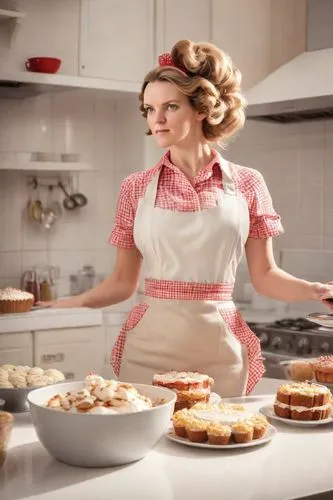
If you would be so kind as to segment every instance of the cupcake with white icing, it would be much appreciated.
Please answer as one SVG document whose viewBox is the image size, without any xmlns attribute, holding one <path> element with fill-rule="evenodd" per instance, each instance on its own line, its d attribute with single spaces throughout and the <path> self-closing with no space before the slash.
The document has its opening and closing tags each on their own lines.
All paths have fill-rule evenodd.
<svg viewBox="0 0 333 500">
<path fill-rule="evenodd" d="M 34 298 L 33 294 L 17 289 L 8 287 L 0 290 L 0 313 L 19 313 L 28 312 L 34 304 Z"/>
</svg>

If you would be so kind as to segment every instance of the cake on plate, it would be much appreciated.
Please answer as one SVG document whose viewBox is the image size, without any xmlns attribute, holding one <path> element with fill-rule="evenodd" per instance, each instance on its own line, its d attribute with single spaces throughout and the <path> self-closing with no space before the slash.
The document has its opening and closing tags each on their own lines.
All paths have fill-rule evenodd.
<svg viewBox="0 0 333 500">
<path fill-rule="evenodd" d="M 4 289 L 0 289 L 0 313 L 19 313 L 28 312 L 34 304 L 34 295 L 28 292 L 23 291 L 18 289 L 8 287 Z"/>
<path fill-rule="evenodd" d="M 172 418 L 174 431 L 177 436 L 188 439 L 189 441 L 197 443 L 203 443 L 207 442 L 213 445 L 226 445 L 230 443 L 246 443 L 255 439 L 259 439 L 264 437 L 268 429 L 269 424 L 265 416 L 259 414 L 254 412 L 249 412 L 243 405 L 229 403 L 213 404 L 198 403 L 189 409 L 183 409 L 175 412 Z"/>
<path fill-rule="evenodd" d="M 285 384 L 280 386 L 277 392 L 274 404 L 274 411 L 277 416 L 283 418 L 295 420 L 308 421 L 322 420 L 328 418 L 331 414 L 331 394 L 328 388 L 322 385 L 309 382 L 296 382 L 291 384 Z"/>
<path fill-rule="evenodd" d="M 312 364 L 315 379 L 319 382 L 324 383 L 333 384 L 333 354 L 328 356 L 322 356 L 314 360 Z"/>
<path fill-rule="evenodd" d="M 186 408 L 188 409 L 198 403 L 208 403 L 211 392 L 211 388 L 214 382 L 213 378 L 209 377 L 208 375 L 195 372 L 186 372 L 170 371 L 163 373 L 155 374 L 152 381 L 153 385 L 161 386 L 173 390 L 177 395 L 177 400 L 175 406 L 175 411 L 176 411 Z"/>
</svg>

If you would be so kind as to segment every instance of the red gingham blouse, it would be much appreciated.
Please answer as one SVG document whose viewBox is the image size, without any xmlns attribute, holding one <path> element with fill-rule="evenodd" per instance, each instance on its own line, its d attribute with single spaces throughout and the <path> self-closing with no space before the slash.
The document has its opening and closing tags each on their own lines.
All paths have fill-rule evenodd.
<svg viewBox="0 0 333 500">
<path fill-rule="evenodd" d="M 198 211 L 215 207 L 218 190 L 223 189 L 223 178 L 218 164 L 219 158 L 217 154 L 209 164 L 197 174 L 192 185 L 180 169 L 171 163 L 169 152 L 166 152 L 158 164 L 151 169 L 134 173 L 124 179 L 120 191 L 115 218 L 115 223 L 108 241 L 114 245 L 126 249 L 134 247 L 133 229 L 135 216 L 139 198 L 144 196 L 146 188 L 159 168 L 162 167 L 156 198 L 155 205 L 161 208 L 178 211 Z M 244 197 L 249 207 L 250 224 L 249 237 L 254 238 L 268 238 L 280 234 L 283 230 L 279 217 L 273 207 L 272 200 L 265 182 L 261 174 L 254 169 L 229 163 L 236 187 L 240 195 Z"/>
</svg>

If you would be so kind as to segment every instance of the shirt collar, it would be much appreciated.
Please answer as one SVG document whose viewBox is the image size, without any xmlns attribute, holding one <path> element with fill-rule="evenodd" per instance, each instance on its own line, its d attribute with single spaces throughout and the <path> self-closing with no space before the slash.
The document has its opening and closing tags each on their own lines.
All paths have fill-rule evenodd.
<svg viewBox="0 0 333 500">
<path fill-rule="evenodd" d="M 201 182 L 207 180 L 213 176 L 214 172 L 216 172 L 216 168 L 213 167 L 219 166 L 221 170 L 221 163 L 223 160 L 217 151 L 213 149 L 213 155 L 212 159 L 203 169 L 199 171 L 194 180 L 194 183 Z M 164 167 L 162 166 L 169 168 L 178 174 L 182 173 L 179 168 L 174 165 L 171 161 L 170 156 L 170 151 L 168 150 L 163 156 L 159 162 L 159 166 Z"/>
</svg>

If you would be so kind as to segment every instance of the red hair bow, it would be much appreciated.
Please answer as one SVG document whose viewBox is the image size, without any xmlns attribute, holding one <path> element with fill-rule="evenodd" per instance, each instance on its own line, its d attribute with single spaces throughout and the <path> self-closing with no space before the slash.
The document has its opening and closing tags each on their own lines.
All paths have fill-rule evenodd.
<svg viewBox="0 0 333 500">
<path fill-rule="evenodd" d="M 175 68 L 182 72 L 185 76 L 189 76 L 189 75 L 185 67 L 183 66 L 177 66 L 174 62 L 172 58 L 171 53 L 167 52 L 160 55 L 158 59 L 159 65 L 161 67 L 170 66 Z"/>
</svg>

